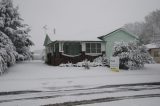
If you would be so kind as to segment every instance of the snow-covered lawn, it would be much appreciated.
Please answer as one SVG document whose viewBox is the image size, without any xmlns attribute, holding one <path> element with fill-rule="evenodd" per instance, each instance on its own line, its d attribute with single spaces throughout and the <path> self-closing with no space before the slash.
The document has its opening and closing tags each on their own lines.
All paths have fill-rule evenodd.
<svg viewBox="0 0 160 106">
<path fill-rule="evenodd" d="M 91 69 L 87 70 L 82 67 L 59 67 L 49 66 L 45 64 L 41 61 L 31 61 L 29 62 L 24 62 L 17 64 L 10 68 L 9 68 L 8 72 L 1 76 L 0 77 L 0 91 L 7 91 L 28 90 L 48 90 L 59 89 L 60 86 L 61 90 L 64 86 L 65 90 L 67 88 L 85 86 L 89 86 L 87 87 L 94 86 L 105 85 L 118 84 L 131 83 L 152 82 L 160 82 L 160 64 L 150 64 L 152 65 L 147 64 L 143 70 L 128 71 L 120 70 L 120 72 L 114 72 L 110 71 L 110 69 L 106 67 L 91 67 Z"/>
<path fill-rule="evenodd" d="M 86 105 L 84 106 L 159 106 L 160 100 L 159 102 L 160 98 L 156 98 L 152 99 L 150 98 L 146 98 L 144 99 L 134 99 L 126 100 L 116 101 L 110 102 L 98 103 Z M 80 104 L 79 106 L 81 106 Z"/>
<path fill-rule="evenodd" d="M 41 61 L 29 61 L 25 62 L 19 63 L 9 68 L 8 72 L 1 76 L 0 77 L 0 93 L 1 91 L 0 100 L 0 105 L 6 106 L 15 104 L 15 106 L 20 105 L 20 106 L 25 105 L 40 105 L 56 103 L 61 103 L 71 101 L 76 101 L 91 100 L 100 98 L 106 100 L 102 103 L 98 102 L 93 105 L 102 105 L 117 106 L 118 104 L 122 104 L 122 106 L 127 105 L 132 102 L 138 102 L 134 106 L 144 105 L 148 104 L 152 104 L 152 102 L 156 102 L 154 105 L 159 106 L 160 102 L 156 99 L 160 99 L 159 95 L 153 98 L 146 98 L 148 95 L 152 96 L 156 94 L 160 94 L 160 85 L 148 86 L 149 85 L 127 86 L 114 86 L 108 87 L 108 85 L 130 84 L 141 83 L 156 82 L 160 82 L 160 64 L 147 64 L 143 70 L 134 70 L 130 71 L 120 70 L 120 72 L 116 72 L 110 71 L 110 69 L 106 67 L 91 67 L 88 71 L 82 67 L 59 67 L 49 66 L 45 64 Z M 6 92 L 13 92 L 15 91 L 33 91 L 33 93 L 29 92 L 28 93 L 12 94 L 7 95 L 1 93 Z M 108 102 L 107 103 L 108 97 L 116 97 L 125 98 L 124 100 Z M 146 97 L 145 98 L 135 99 L 131 99 L 133 95 L 136 96 L 142 95 Z M 87 101 L 92 103 L 94 101 Z M 129 99 L 128 96 L 132 96 Z M 88 105 L 89 106 L 94 104 Z M 148 102 L 143 102 L 146 101 Z M 134 105 L 129 105 L 132 106 Z M 146 105 L 149 106 L 151 105 Z"/>
</svg>

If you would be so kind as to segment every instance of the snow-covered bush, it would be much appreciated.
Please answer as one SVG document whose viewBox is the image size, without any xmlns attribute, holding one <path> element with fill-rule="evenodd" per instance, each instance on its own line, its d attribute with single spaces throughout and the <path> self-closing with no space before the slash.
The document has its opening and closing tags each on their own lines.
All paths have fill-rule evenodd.
<svg viewBox="0 0 160 106">
<path fill-rule="evenodd" d="M 110 64 L 110 60 L 107 56 L 103 55 L 102 60 L 102 65 L 105 66 L 109 66 Z"/>
<path fill-rule="evenodd" d="M 97 58 L 93 60 L 92 64 L 95 64 L 95 66 L 109 66 L 109 58 L 105 55 L 98 57 Z"/>
<path fill-rule="evenodd" d="M 138 43 L 134 41 L 132 42 L 125 42 L 121 41 L 123 42 L 116 42 L 114 46 L 114 49 L 113 56 L 118 56 L 120 59 L 120 68 L 124 69 L 128 69 L 132 70 L 135 69 L 139 69 L 143 68 L 145 63 L 153 63 L 153 59 L 152 58 L 145 47 L 146 46 L 141 45 L 143 46 L 138 45 Z"/>
<path fill-rule="evenodd" d="M 62 67 L 73 67 L 73 64 L 68 62 L 69 63 L 63 64 L 63 63 L 58 66 Z"/>
<path fill-rule="evenodd" d="M 91 66 L 95 67 L 98 66 L 103 66 L 103 57 L 101 56 L 98 57 L 93 60 L 93 62 L 91 62 Z"/>
<path fill-rule="evenodd" d="M 63 63 L 58 66 L 62 67 L 85 67 L 87 62 L 89 68 L 90 67 L 95 67 L 100 66 L 104 66 L 103 63 L 103 57 L 99 57 L 95 59 L 94 58 L 93 62 L 92 62 L 85 60 L 81 62 L 79 62 L 75 64 L 69 63 L 63 64 Z"/>
<path fill-rule="evenodd" d="M 84 66 L 84 62 L 82 61 L 83 62 L 79 62 L 75 65 L 78 67 L 83 67 Z"/>
<path fill-rule="evenodd" d="M 89 62 L 90 61 L 85 60 L 84 63 L 84 68 L 86 69 L 90 69 Z"/>
<path fill-rule="evenodd" d="M 69 63 L 63 63 L 58 66 L 63 67 L 83 67 L 84 66 L 84 62 L 79 62 L 76 64 L 71 63 L 67 62 Z"/>
<path fill-rule="evenodd" d="M 31 59 L 33 54 L 32 55 L 31 50 L 30 52 L 28 47 L 22 47 L 19 51 L 18 49 L 16 50 L 20 52 L 17 53 L 19 53 L 18 56 L 19 54 L 18 58 L 19 56 L 18 61 L 26 60 L 30 60 Z"/>
</svg>

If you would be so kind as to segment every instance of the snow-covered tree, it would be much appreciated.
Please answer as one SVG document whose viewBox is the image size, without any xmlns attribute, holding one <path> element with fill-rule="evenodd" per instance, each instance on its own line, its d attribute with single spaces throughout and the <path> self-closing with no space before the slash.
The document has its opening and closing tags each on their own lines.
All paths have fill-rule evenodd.
<svg viewBox="0 0 160 106">
<path fill-rule="evenodd" d="M 140 39 L 142 42 L 143 43 L 145 44 L 153 42 L 151 43 L 160 43 L 159 39 L 160 41 L 160 10 L 157 10 L 150 13 L 150 14 L 145 17 L 145 21 L 143 22 L 130 23 L 125 25 L 124 26 L 125 29 L 134 34 L 138 35 Z M 158 41 L 157 39 L 158 37 Z"/>
<path fill-rule="evenodd" d="M 0 3 L 0 73 L 3 73 L 8 67 L 9 66 L 13 64 L 17 61 L 20 60 L 29 59 L 31 56 L 31 54 L 29 50 L 29 46 L 33 45 L 32 41 L 29 38 L 28 32 L 30 31 L 28 27 L 28 25 L 22 23 L 23 21 L 20 17 L 19 13 L 18 12 L 18 8 L 13 7 L 13 5 L 12 0 L 1 0 Z"/>
<path fill-rule="evenodd" d="M 150 36 L 151 40 L 149 41 L 153 43 L 160 43 L 160 41 L 158 42 L 157 41 L 157 37 L 159 41 L 160 39 L 159 40 L 160 36 L 160 10 L 157 10 L 150 13 L 150 14 L 145 17 L 146 25 L 145 24 L 145 29 L 144 33 L 146 36 Z"/>
<path fill-rule="evenodd" d="M 16 49 L 16 50 L 21 57 L 22 55 L 24 59 L 27 59 L 31 57 L 32 56 L 28 54 L 31 54 L 28 48 L 29 48 L 29 46 L 33 45 L 32 41 L 29 38 L 28 32 L 30 31 L 28 27 L 28 25 L 22 23 L 23 21 L 23 20 L 20 16 L 18 12 L 18 7 L 15 8 L 13 5 L 12 0 L 2 0 L 0 3 L 0 30 L 4 33 L 10 38 L 14 45 Z"/>
<path fill-rule="evenodd" d="M 141 35 L 144 27 L 144 23 L 138 22 L 133 23 L 125 24 L 124 27 L 127 31 L 139 36 Z"/>
<path fill-rule="evenodd" d="M 141 45 L 143 46 L 139 46 L 137 42 L 125 42 L 121 41 L 123 42 L 116 42 L 114 46 L 114 49 L 113 56 L 118 56 L 120 59 L 120 68 L 124 69 L 128 69 L 132 70 L 139 69 L 143 68 L 145 63 L 152 63 L 153 61 L 152 57 L 150 55 L 145 47 L 146 46 Z"/>
<path fill-rule="evenodd" d="M 15 63 L 16 62 L 16 58 L 18 55 L 16 51 L 14 46 L 13 45 L 13 44 L 9 38 L 9 37 L 4 34 L 4 33 L 0 31 L 0 73 L 3 73 L 7 68 L 9 66 Z"/>
</svg>

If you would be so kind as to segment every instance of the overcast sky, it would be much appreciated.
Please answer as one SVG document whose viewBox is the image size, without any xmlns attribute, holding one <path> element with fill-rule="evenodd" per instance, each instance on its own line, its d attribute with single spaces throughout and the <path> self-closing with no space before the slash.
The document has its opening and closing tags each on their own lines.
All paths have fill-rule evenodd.
<svg viewBox="0 0 160 106">
<path fill-rule="evenodd" d="M 35 46 L 31 49 L 40 49 L 44 48 L 43 44 L 45 37 L 43 26 L 47 25 L 48 27 L 47 33 L 51 36 L 52 40 L 62 39 L 66 40 L 67 39 L 75 40 L 94 39 L 99 36 L 109 33 L 109 32 L 121 27 L 125 24 L 132 22 L 140 21 L 144 21 L 144 17 L 150 13 L 151 12 L 157 9 L 160 9 L 160 0 L 13 0 L 15 6 L 19 6 L 19 11 L 21 15 L 21 16 L 24 20 L 24 23 L 28 24 L 31 28 L 31 33 L 30 31 L 31 39 L 35 44 Z M 56 34 L 54 34 L 54 27 L 56 30 Z"/>
</svg>

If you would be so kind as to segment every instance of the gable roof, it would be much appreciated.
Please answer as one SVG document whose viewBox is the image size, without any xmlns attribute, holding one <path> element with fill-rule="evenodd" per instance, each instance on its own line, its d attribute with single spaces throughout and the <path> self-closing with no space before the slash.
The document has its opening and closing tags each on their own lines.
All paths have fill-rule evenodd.
<svg viewBox="0 0 160 106">
<path fill-rule="evenodd" d="M 49 36 L 47 33 L 46 35 L 43 46 L 46 46 L 53 43 L 58 42 L 102 42 L 102 40 L 101 40 L 96 37 L 91 39 L 83 37 L 83 36 L 78 39 L 77 37 L 77 39 L 74 37 L 63 37 L 62 39 L 62 36 L 60 37 L 57 35 L 58 36 Z M 54 37 L 54 39 L 57 39 L 55 40 L 53 40 L 53 39 L 53 37 Z"/>
<path fill-rule="evenodd" d="M 47 33 L 45 39 L 43 46 L 44 45 L 45 46 L 52 42 L 49 36 L 48 35 Z"/>
<path fill-rule="evenodd" d="M 103 40 L 104 37 L 108 37 L 113 33 L 120 31 L 124 31 L 125 32 L 129 35 L 137 39 L 138 39 L 138 36 L 135 35 L 129 32 L 125 29 L 124 28 L 121 28 L 117 29 L 105 35 L 98 37 L 99 39 Z"/>
</svg>

